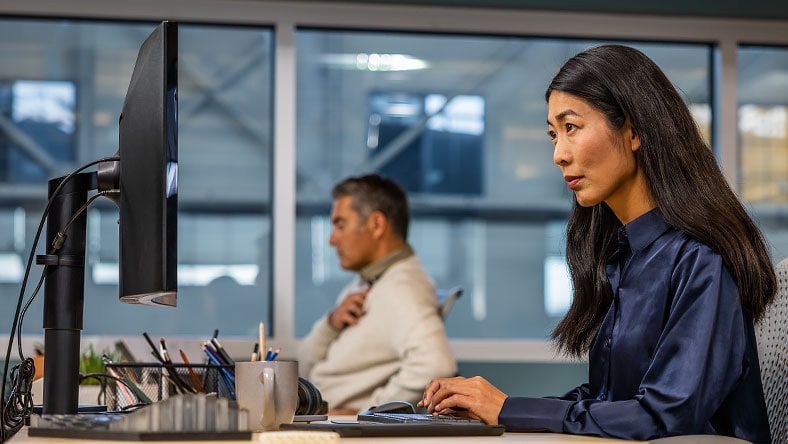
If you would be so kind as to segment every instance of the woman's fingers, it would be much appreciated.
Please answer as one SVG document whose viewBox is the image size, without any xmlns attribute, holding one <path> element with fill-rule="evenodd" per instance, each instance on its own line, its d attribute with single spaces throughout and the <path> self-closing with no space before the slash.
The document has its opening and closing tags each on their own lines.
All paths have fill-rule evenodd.
<svg viewBox="0 0 788 444">
<path fill-rule="evenodd" d="M 456 378 L 442 381 L 428 404 L 428 411 L 440 414 L 449 414 L 464 411 L 469 415 L 490 424 L 497 424 L 499 413 L 507 396 L 483 378 L 477 376 L 469 379 L 463 378 Z"/>
<path fill-rule="evenodd" d="M 465 378 L 459 377 L 454 378 L 441 378 L 432 380 L 426 387 L 421 402 L 420 400 L 416 406 L 426 408 L 428 412 L 432 413 L 432 404 L 434 404 L 434 399 L 437 392 L 446 384 L 450 381 Z"/>
</svg>

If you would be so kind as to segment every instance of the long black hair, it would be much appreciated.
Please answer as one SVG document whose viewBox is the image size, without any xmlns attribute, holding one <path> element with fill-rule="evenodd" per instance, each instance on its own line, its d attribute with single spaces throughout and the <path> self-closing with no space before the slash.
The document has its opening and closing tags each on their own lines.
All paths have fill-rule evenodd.
<svg viewBox="0 0 788 444">
<path fill-rule="evenodd" d="M 763 236 L 726 181 L 711 150 L 704 142 L 687 106 L 666 76 L 652 60 L 636 49 L 620 45 L 605 45 L 586 50 L 568 60 L 553 79 L 546 92 L 547 101 L 554 90 L 577 96 L 605 115 L 611 129 L 620 129 L 628 118 L 640 141 L 640 149 L 635 152 L 635 161 L 644 174 L 647 186 L 655 203 L 670 225 L 708 246 L 721 255 L 737 284 L 742 307 L 755 321 L 759 320 L 776 293 L 776 279 L 771 259 Z M 612 301 L 612 291 L 605 272 L 605 264 L 617 247 L 616 233 L 621 224 L 604 202 L 588 208 L 580 206 L 575 199 L 568 223 L 566 253 L 574 288 L 574 300 L 567 314 L 552 333 L 560 350 L 579 357 L 587 352 Z"/>
</svg>

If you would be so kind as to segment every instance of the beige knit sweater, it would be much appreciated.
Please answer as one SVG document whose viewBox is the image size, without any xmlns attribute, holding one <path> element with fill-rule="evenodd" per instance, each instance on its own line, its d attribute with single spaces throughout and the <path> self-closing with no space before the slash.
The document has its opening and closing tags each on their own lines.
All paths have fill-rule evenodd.
<svg viewBox="0 0 788 444">
<path fill-rule="evenodd" d="M 331 408 L 349 408 L 361 410 L 392 400 L 403 400 L 413 402 L 420 400 L 424 389 L 432 378 L 453 376 L 456 372 L 456 362 L 449 347 L 442 319 L 438 313 L 438 305 L 433 284 L 416 256 L 411 256 L 392 265 L 372 287 L 367 295 L 364 314 L 357 325 L 338 331 L 329 325 L 326 314 L 316 322 L 308 336 L 304 338 L 299 350 L 299 372 L 315 384 Z M 340 293 L 338 303 L 350 292 L 359 291 L 363 285 L 358 277 Z"/>
</svg>

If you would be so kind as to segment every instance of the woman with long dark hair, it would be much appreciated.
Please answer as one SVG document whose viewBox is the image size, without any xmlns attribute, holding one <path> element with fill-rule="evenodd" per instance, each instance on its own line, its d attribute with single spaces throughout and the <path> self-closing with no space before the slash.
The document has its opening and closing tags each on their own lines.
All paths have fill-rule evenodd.
<svg viewBox="0 0 788 444">
<path fill-rule="evenodd" d="M 548 134 L 554 145 L 554 160 L 575 197 L 567 229 L 567 258 L 574 288 L 574 300 L 567 314 L 552 333 L 560 351 L 577 357 L 589 355 L 589 382 L 555 398 L 509 397 L 481 377 L 436 379 L 429 384 L 420 403 L 431 412 L 470 415 L 491 424 L 503 423 L 508 431 L 548 431 L 645 440 L 672 435 L 705 434 L 735 436 L 758 444 L 771 442 L 761 383 L 753 323 L 759 320 L 777 291 L 774 270 L 763 236 L 728 185 L 710 149 L 705 145 L 685 103 L 659 67 L 643 53 L 623 45 L 606 45 L 584 51 L 567 61 L 546 90 Z"/>
</svg>

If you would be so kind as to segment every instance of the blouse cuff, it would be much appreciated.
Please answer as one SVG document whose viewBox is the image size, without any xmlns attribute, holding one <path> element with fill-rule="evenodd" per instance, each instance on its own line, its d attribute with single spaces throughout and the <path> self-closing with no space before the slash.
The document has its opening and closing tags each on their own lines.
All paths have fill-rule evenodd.
<svg viewBox="0 0 788 444">
<path fill-rule="evenodd" d="M 548 398 L 508 397 L 505 401 L 499 414 L 498 420 L 499 424 L 504 425 L 507 432 L 531 432 L 546 431 L 556 433 L 562 433 L 564 420 L 573 402 L 559 399 Z"/>
</svg>

